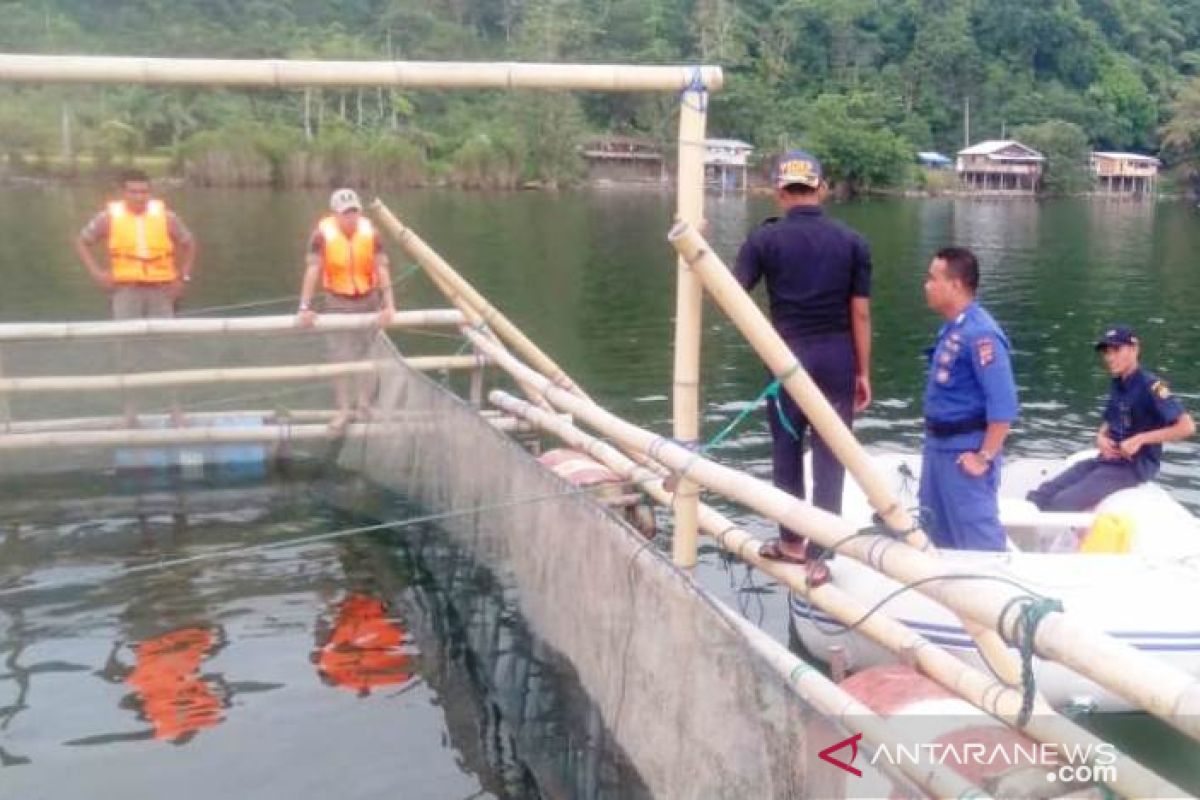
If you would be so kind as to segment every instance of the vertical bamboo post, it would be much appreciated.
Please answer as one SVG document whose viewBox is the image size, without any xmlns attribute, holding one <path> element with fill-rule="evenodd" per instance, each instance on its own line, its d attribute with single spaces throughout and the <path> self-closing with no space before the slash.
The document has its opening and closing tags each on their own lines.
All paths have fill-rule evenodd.
<svg viewBox="0 0 1200 800">
<path fill-rule="evenodd" d="M 673 433 L 677 441 L 691 447 L 699 446 L 699 375 L 703 286 L 680 256 L 677 260 L 677 291 L 673 395 Z M 704 200 L 704 145 L 708 94 L 697 70 L 695 82 L 681 93 L 679 127 L 677 182 L 677 217 L 697 227 L 702 224 Z M 675 518 L 673 542 L 673 560 L 676 565 L 686 568 L 694 566 L 697 558 L 697 543 L 699 488 L 687 479 L 680 479 L 675 491 Z"/>
<path fill-rule="evenodd" d="M 0 427 L 6 430 L 11 426 L 12 416 L 7 393 L 0 393 Z M 3 347 L 0 345 L 0 380 L 4 379 L 4 354 Z"/>
<path fill-rule="evenodd" d="M 472 352 L 476 358 L 476 365 L 470 372 L 470 379 L 468 396 L 470 404 L 477 409 L 482 408 L 483 404 L 484 375 L 483 358 L 477 348 L 472 347 Z"/>
</svg>

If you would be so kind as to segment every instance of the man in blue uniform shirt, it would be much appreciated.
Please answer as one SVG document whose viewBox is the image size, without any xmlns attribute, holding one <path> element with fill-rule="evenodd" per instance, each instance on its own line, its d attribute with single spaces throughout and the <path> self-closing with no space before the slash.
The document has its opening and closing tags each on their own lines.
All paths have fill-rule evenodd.
<svg viewBox="0 0 1200 800">
<path fill-rule="evenodd" d="M 868 246 L 861 236 L 825 215 L 821 207 L 824 185 L 822 168 L 817 159 L 802 150 L 787 152 L 775 169 L 776 203 L 785 216 L 769 220 L 751 233 L 739 251 L 734 275 L 748 292 L 765 279 L 772 323 L 845 423 L 850 426 L 854 412 L 864 410 L 870 402 L 870 354 L 871 336 L 870 299 L 871 261 Z M 767 412 L 773 440 L 773 477 L 776 486 L 798 497 L 804 498 L 803 447 L 808 422 L 786 391 L 769 399 Z M 840 514 L 845 469 L 820 437 L 813 436 L 813 505 Z M 781 525 L 779 540 L 768 542 L 762 549 L 763 557 L 800 562 L 813 555 L 801 536 Z"/>
<path fill-rule="evenodd" d="M 1004 550 L 1006 538 L 998 518 L 998 496 L 1002 446 L 1018 413 L 1017 393 L 1011 366 L 1011 346 L 1005 333 L 975 299 L 979 281 L 979 263 L 970 249 L 951 247 L 939 251 L 930 264 L 925 283 L 927 305 L 945 319 L 932 350 L 924 399 L 925 436 L 919 504 L 931 515 L 928 533 L 935 545 L 947 548 L 977 550 Z"/>
<path fill-rule="evenodd" d="M 1195 433 L 1195 423 L 1163 381 L 1139 367 L 1140 342 L 1135 332 L 1126 326 L 1117 326 L 1106 331 L 1095 344 L 1113 378 L 1101 425 L 1095 437 L 1099 456 L 1081 461 L 1028 494 L 1027 498 L 1044 511 L 1081 511 L 1090 509 L 1110 494 L 1152 479 L 1159 470 L 1163 443 L 1186 439 Z"/>
</svg>

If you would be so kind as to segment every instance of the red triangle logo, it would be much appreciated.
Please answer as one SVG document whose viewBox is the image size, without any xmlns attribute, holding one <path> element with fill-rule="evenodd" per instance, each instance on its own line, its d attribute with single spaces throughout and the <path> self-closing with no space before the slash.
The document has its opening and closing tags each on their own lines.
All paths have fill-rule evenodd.
<svg viewBox="0 0 1200 800">
<path fill-rule="evenodd" d="M 862 732 L 834 744 L 819 752 L 819 758 L 857 777 L 861 777 L 863 773 L 852 765 L 857 756 L 858 750 L 858 742 L 862 737 Z M 848 746 L 852 749 L 848 763 L 842 761 L 831 754 Z"/>
</svg>

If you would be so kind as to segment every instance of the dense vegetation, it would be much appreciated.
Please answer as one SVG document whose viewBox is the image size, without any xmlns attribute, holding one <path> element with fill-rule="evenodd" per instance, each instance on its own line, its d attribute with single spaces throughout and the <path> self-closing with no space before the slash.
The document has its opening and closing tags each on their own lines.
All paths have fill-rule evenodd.
<svg viewBox="0 0 1200 800">
<path fill-rule="evenodd" d="M 1200 0 L 377 0 L 23 0 L 0 3 L 0 51 L 18 52 L 286 58 L 294 57 L 718 63 L 726 68 L 727 88 L 712 99 L 711 134 L 746 139 L 768 154 L 802 143 L 826 157 L 836 178 L 853 187 L 904 182 L 914 149 L 958 150 L 968 104 L 972 141 L 1028 130 L 1066 148 L 1093 147 L 1159 153 L 1187 177 L 1200 173 Z M 471 186 L 508 186 L 527 180 L 567 182 L 581 175 L 577 144 L 587 133 L 608 131 L 671 140 L 675 98 L 662 96 L 403 92 L 383 89 L 248 92 L 114 87 L 9 87 L 0 89 L 0 148 L 29 169 L 109 162 L 157 152 L 195 180 L 228 183 L 322 184 L 346 178 L 367 182 L 415 183 L 436 180 Z M 1076 177 L 1060 173 L 1058 187 L 1069 191 Z"/>
</svg>

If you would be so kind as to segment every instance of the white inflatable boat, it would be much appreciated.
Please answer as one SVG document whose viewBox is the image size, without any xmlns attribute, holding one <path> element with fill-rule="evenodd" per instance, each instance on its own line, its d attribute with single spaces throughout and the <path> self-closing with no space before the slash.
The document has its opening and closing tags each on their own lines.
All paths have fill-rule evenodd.
<svg viewBox="0 0 1200 800">
<path fill-rule="evenodd" d="M 1006 459 L 1001 486 L 1001 519 L 1009 536 L 1009 552 L 941 551 L 942 556 L 965 572 L 987 571 L 1019 583 L 1034 592 L 1060 599 L 1067 611 L 1113 637 L 1170 662 L 1189 673 L 1200 676 L 1200 522 L 1158 485 L 1150 482 L 1109 496 L 1090 514 L 1047 514 L 1023 499 L 1027 491 L 1076 460 L 1093 454 L 1083 452 L 1067 460 Z M 809 655 L 826 662 L 839 646 L 850 671 L 895 660 L 890 653 L 844 627 L 796 594 L 790 598 L 793 634 Z M 986 669 L 969 635 L 955 616 L 917 591 L 905 591 L 888 602 L 882 610 L 971 664 Z M 1129 710 L 1128 703 L 1059 664 L 1035 660 L 1038 690 L 1055 706 L 1075 705 L 1105 712 Z M 834 583 L 870 607 L 898 589 L 900 584 L 843 555 L 830 563 Z M 893 482 L 894 490 L 905 505 L 916 508 L 920 456 L 887 454 L 875 456 L 878 466 Z M 861 528 L 871 524 L 871 510 L 857 485 L 848 476 L 842 514 Z"/>
</svg>

